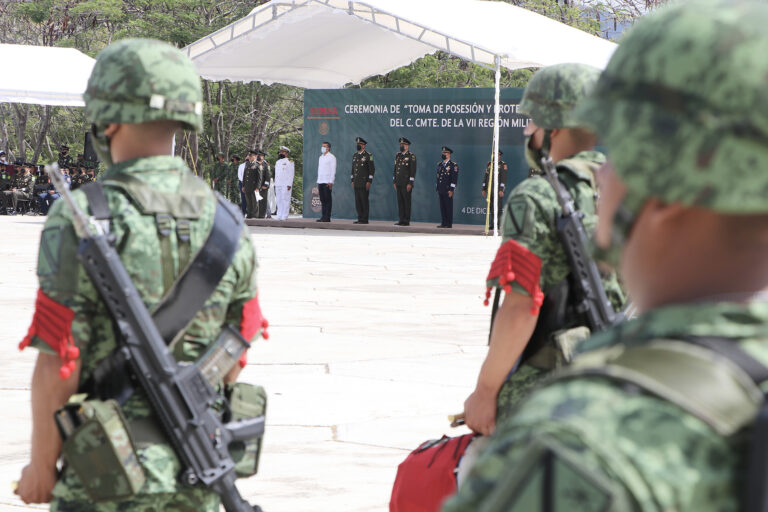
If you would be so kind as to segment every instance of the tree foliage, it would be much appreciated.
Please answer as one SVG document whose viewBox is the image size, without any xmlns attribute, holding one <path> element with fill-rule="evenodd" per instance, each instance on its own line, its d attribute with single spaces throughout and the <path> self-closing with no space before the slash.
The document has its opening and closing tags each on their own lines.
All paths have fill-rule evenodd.
<svg viewBox="0 0 768 512">
<path fill-rule="evenodd" d="M 128 37 L 153 37 L 182 47 L 244 16 L 264 0 L 44 0 L 9 2 L 0 0 L 0 42 L 49 46 L 74 47 L 93 57 L 112 41 Z M 301 176 L 303 90 L 288 86 L 204 81 L 204 131 L 199 134 L 186 133 L 177 139 L 177 150 L 199 174 L 205 175 L 218 152 L 242 156 L 249 148 L 264 148 L 273 162 L 279 145 L 289 146 L 296 161 L 297 176 Z M 83 109 L 0 103 L 0 147 L 12 157 L 37 162 L 54 160 L 59 144 L 69 144 L 73 154 L 82 151 L 86 124 Z M 437 52 L 387 74 L 370 78 L 353 87 L 389 88 L 454 87 L 492 87 L 494 83 L 493 71 L 442 52 Z M 594 34 L 605 34 L 606 26 L 631 20 L 663 0 L 497 0 L 523 7 Z M 502 70 L 501 83 L 503 87 L 525 86 L 533 70 Z M 57 79 L 45 75 L 45 70 L 25 69 L 4 72 L 37 73 L 44 81 Z"/>
</svg>

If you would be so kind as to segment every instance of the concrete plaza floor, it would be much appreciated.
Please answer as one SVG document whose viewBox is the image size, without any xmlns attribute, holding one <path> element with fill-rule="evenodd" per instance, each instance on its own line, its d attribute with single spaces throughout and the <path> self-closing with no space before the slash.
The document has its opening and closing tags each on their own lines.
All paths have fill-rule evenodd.
<svg viewBox="0 0 768 512">
<path fill-rule="evenodd" d="M 397 466 L 413 448 L 426 439 L 464 433 L 465 429 L 449 429 L 447 415 L 461 411 L 463 401 L 472 389 L 486 348 L 489 309 L 482 306 L 485 276 L 498 244 L 491 237 L 250 227 L 259 260 L 260 303 L 270 323 L 270 340 L 257 343 L 252 349 L 242 380 L 264 385 L 269 395 L 266 438 L 258 476 L 238 483 L 245 496 L 268 512 L 354 512 L 386 510 Z M 29 385 L 35 350 L 17 351 L 31 319 L 37 284 L 35 273 L 38 243 L 44 217 L 0 217 L 0 389 L 3 417 L 0 428 L 0 512 L 45 507 L 25 507 L 11 492 L 10 482 L 17 479 L 29 453 L 30 420 Z"/>
</svg>

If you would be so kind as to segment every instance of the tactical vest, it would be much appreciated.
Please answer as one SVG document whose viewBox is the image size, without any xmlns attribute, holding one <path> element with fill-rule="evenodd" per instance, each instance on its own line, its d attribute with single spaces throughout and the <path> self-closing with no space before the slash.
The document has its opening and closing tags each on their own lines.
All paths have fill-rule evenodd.
<svg viewBox="0 0 768 512">
<path fill-rule="evenodd" d="M 534 331 L 522 355 L 521 363 L 526 363 L 543 370 L 550 370 L 570 361 L 574 347 L 580 341 L 587 338 L 590 333 L 585 315 L 575 310 L 573 274 L 569 273 L 560 283 L 545 291 L 545 295 Z M 595 163 L 581 159 L 567 159 L 557 163 L 558 177 L 574 198 L 575 206 L 578 211 L 584 211 L 584 205 L 579 203 L 579 199 L 584 200 L 584 193 L 577 193 L 577 189 L 587 184 L 595 192 L 594 171 Z M 594 207 L 587 213 L 594 214 Z"/>
<path fill-rule="evenodd" d="M 615 345 L 582 354 L 565 369 L 554 375 L 551 381 L 563 381 L 584 376 L 600 376 L 627 385 L 633 386 L 677 406 L 705 423 L 722 437 L 732 436 L 746 427 L 752 426 L 752 437 L 748 452 L 749 456 L 748 475 L 741 510 L 749 512 L 765 512 L 768 508 L 768 488 L 764 485 L 768 473 L 768 400 L 763 390 L 768 382 L 768 368 L 745 352 L 736 339 L 703 337 L 692 337 L 684 339 L 660 339 Z"/>
</svg>

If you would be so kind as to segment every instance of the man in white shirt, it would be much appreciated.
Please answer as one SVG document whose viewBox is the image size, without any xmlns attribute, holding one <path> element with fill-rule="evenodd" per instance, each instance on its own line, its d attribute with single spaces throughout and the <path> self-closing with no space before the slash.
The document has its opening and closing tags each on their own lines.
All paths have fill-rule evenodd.
<svg viewBox="0 0 768 512">
<path fill-rule="evenodd" d="M 246 206 L 247 206 L 246 201 L 243 184 L 243 180 L 245 169 L 245 162 L 242 163 L 237 166 L 237 175 L 239 184 L 238 189 L 240 192 L 241 203 L 240 204 L 242 213 L 245 217 L 247 211 Z M 232 162 L 236 165 L 239 161 L 239 157 L 236 162 Z"/>
<path fill-rule="evenodd" d="M 293 185 L 295 172 L 294 163 L 290 158 L 290 150 L 285 146 L 281 146 L 279 150 L 278 159 L 275 165 L 275 176 L 274 183 L 277 206 L 276 220 L 287 220 L 290 210 L 291 189 Z"/>
<path fill-rule="evenodd" d="M 318 176 L 317 180 L 319 196 L 322 207 L 322 215 L 316 222 L 330 222 L 332 203 L 332 197 L 331 193 L 335 179 L 336 167 L 336 157 L 330 152 L 331 146 L 329 142 L 323 142 L 318 164 Z"/>
</svg>

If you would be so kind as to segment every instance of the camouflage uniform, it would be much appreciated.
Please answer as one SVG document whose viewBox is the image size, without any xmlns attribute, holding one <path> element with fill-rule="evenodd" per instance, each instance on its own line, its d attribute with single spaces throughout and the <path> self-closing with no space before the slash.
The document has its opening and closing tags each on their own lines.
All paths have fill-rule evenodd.
<svg viewBox="0 0 768 512">
<path fill-rule="evenodd" d="M 228 191 L 227 181 L 229 180 L 229 164 L 225 162 L 221 162 L 217 161 L 214 165 L 211 171 L 211 188 L 216 191 L 226 196 Z"/>
<path fill-rule="evenodd" d="M 768 365 L 768 302 L 758 297 L 745 302 L 699 301 L 661 306 L 583 343 L 571 368 L 531 394 L 498 430 L 458 495 L 444 506 L 444 512 L 479 510 L 532 511 L 542 510 L 745 511 L 742 499 L 751 423 L 755 415 L 734 419 L 742 412 L 724 391 L 728 380 L 711 380 L 711 369 L 737 366 L 705 349 L 701 372 L 686 371 L 682 364 L 670 364 L 665 356 L 679 351 L 688 365 L 696 352 L 690 340 L 700 337 L 725 338 L 763 365 Z M 612 156 L 616 174 L 628 189 L 614 223 L 614 241 L 629 235 L 630 224 L 619 220 L 637 214 L 647 198 L 708 209 L 723 214 L 768 214 L 768 177 L 763 168 L 768 161 L 764 76 L 766 72 L 768 6 L 754 2 L 716 0 L 676 3 L 638 21 L 616 51 L 592 94 L 576 112 L 598 132 Z M 646 373 L 628 373 L 627 356 L 662 350 L 648 360 Z M 694 412 L 687 399 L 725 409 L 720 418 Z M 669 366 L 666 386 L 657 387 L 650 372 Z M 741 372 L 740 386 L 753 385 L 760 403 L 764 393 Z M 702 123 L 702 111 L 713 117 Z"/>
<path fill-rule="evenodd" d="M 518 402 L 547 372 L 562 361 L 543 356 L 552 351 L 555 343 L 572 344 L 572 338 L 585 337 L 584 331 L 585 319 L 572 311 L 561 314 L 557 313 L 555 305 L 561 297 L 571 300 L 567 290 L 571 269 L 557 232 L 556 223 L 562 212 L 552 187 L 542 176 L 534 176 L 522 181 L 509 195 L 502 223 L 502 246 L 512 239 L 519 246 L 532 253 L 542 262 L 538 285 L 544 300 L 536 328 L 523 354 L 523 364 L 509 376 L 498 393 L 497 404 L 497 423 L 502 422 Z M 574 105 L 596 79 L 597 70 L 586 65 L 564 64 L 541 69 L 532 79 L 521 103 L 521 108 L 532 117 L 537 126 L 547 129 L 579 127 L 570 115 Z M 557 163 L 558 178 L 573 197 L 577 209 L 583 214 L 582 221 L 588 234 L 594 229 L 597 221 L 595 205 L 596 190 L 593 175 L 606 158 L 596 151 L 584 151 Z M 603 278 L 606 291 L 615 308 L 620 308 L 625 300 L 614 273 Z M 533 295 L 514 280 L 511 285 L 517 292 Z M 490 287 L 504 287 L 497 276 L 486 283 Z M 560 83 L 563 77 L 570 80 L 567 84 Z M 558 108 L 552 108 L 552 104 L 559 104 Z"/>
<path fill-rule="evenodd" d="M 177 219 L 189 219 L 189 254 L 194 255 L 205 242 L 212 227 L 217 200 L 205 183 L 195 177 L 180 158 L 169 156 L 153 156 L 113 164 L 101 179 L 112 216 L 110 231 L 115 237 L 115 246 L 127 271 L 142 299 L 150 310 L 161 300 L 168 289 L 168 268 L 172 271 L 171 282 L 181 273 L 181 241 L 177 237 Z M 188 129 L 200 128 L 200 121 L 195 104 L 201 100 L 198 78 L 190 61 L 176 49 L 164 43 L 146 40 L 123 40 L 108 47 L 99 55 L 85 95 L 87 117 L 95 123 L 116 122 L 140 122 L 151 119 L 176 119 Z M 85 382 L 98 364 L 117 347 L 116 330 L 109 312 L 77 258 L 78 241 L 72 225 L 70 209 L 63 201 L 57 201 L 52 207 L 43 231 L 38 262 L 38 273 L 41 290 L 49 297 L 73 311 L 72 334 L 81 354 L 82 366 L 79 383 Z M 157 511 L 162 510 L 219 511 L 219 499 L 216 494 L 201 488 L 189 488 L 178 482 L 180 463 L 169 443 L 137 435 L 139 426 L 159 434 L 156 421 L 145 393 L 139 389 L 121 408 L 136 438 L 138 458 L 148 478 L 137 495 L 126 500 L 93 504 L 76 475 L 70 468 L 65 469 L 54 489 L 51 511 Z M 255 280 L 256 262 L 254 250 L 245 227 L 231 265 L 211 296 L 172 349 L 177 360 L 195 361 L 216 338 L 223 324 L 240 325 L 244 304 L 256 296 Z M 149 98 L 152 94 L 166 94 L 166 106 L 172 111 L 148 109 L 137 101 L 125 105 L 102 99 L 105 93 Z M 170 254 L 163 250 L 164 241 L 156 223 L 156 214 L 171 213 Z M 82 190 L 72 194 L 79 207 L 87 212 L 87 201 Z M 50 352 L 51 348 L 38 338 L 33 338 L 32 346 Z M 100 152 L 105 148 L 104 141 L 100 141 Z"/>
</svg>

